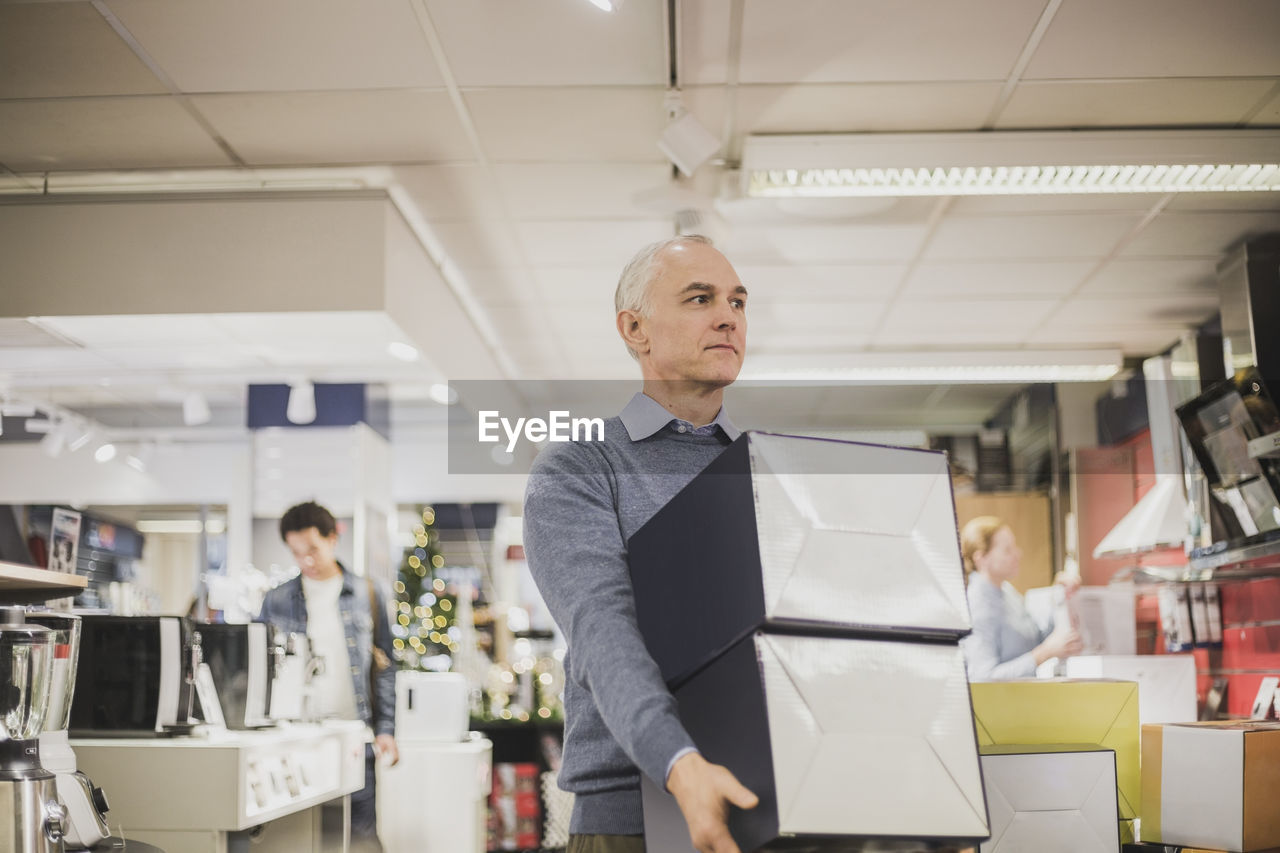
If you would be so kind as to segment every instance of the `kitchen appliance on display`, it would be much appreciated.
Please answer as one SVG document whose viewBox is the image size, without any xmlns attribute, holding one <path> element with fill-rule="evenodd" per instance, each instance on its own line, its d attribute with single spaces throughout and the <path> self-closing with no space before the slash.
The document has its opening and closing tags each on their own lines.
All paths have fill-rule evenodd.
<svg viewBox="0 0 1280 853">
<path fill-rule="evenodd" d="M 74 737 L 123 737 L 158 736 L 188 733 L 193 726 L 194 676 L 201 657 L 200 637 L 186 618 L 163 616 L 113 616 L 84 614 L 82 618 L 79 683 L 71 704 L 70 734 Z"/>
<path fill-rule="evenodd" d="M 63 853 L 66 812 L 57 799 L 55 776 L 40 766 L 38 739 L 49 711 L 55 649 L 55 633 L 42 626 L 27 623 L 22 607 L 0 607 L 0 771 L 0 849 L 17 853 Z"/>
<path fill-rule="evenodd" d="M 198 626 L 200 636 L 203 661 L 209 666 L 227 727 L 231 729 L 249 729 L 265 727 L 274 724 L 268 713 L 271 706 L 273 656 L 269 641 L 270 627 L 263 623 L 244 624 L 202 624 Z"/>
<path fill-rule="evenodd" d="M 314 654 L 313 644 L 307 634 L 299 632 L 287 632 L 272 628 L 274 635 L 272 650 L 275 661 L 273 684 L 270 695 L 269 714 L 273 720 L 311 721 L 313 717 L 311 699 L 313 679 L 324 672 L 324 659 Z"/>
<path fill-rule="evenodd" d="M 1197 397 L 1177 408 L 1177 413 L 1189 443 L 1207 479 L 1221 519 L 1228 530 L 1228 540 L 1237 545 L 1280 539 L 1280 459 L 1274 454 L 1280 435 L 1280 416 L 1262 376 L 1256 368 L 1244 368 L 1229 378 L 1212 385 Z"/>
<path fill-rule="evenodd" d="M 75 850 L 92 847 L 110 836 L 104 815 L 108 808 L 107 796 L 84 773 L 78 770 L 75 753 L 69 745 L 68 728 L 76 679 L 81 631 L 81 618 L 74 614 L 34 609 L 26 614 L 27 622 L 45 627 L 55 634 L 55 649 L 49 707 L 44 730 L 39 736 L 40 762 L 43 768 L 55 775 L 57 793 L 67 812 L 65 843 L 68 849 Z"/>
</svg>

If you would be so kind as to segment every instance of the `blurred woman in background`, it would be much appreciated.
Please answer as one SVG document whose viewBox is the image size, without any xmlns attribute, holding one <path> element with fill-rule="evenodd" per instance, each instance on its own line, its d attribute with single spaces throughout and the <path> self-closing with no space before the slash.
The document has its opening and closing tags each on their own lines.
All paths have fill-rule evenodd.
<svg viewBox="0 0 1280 853">
<path fill-rule="evenodd" d="M 1080 652 L 1082 645 L 1079 635 L 1071 624 L 1054 625 L 1048 631 L 1036 624 L 1026 607 L 1022 596 L 1010 582 L 1019 573 L 1021 556 L 1012 529 L 996 516 L 982 516 L 969 521 L 961 532 L 961 549 L 968 582 L 967 593 L 973 626 L 971 634 L 962 641 L 970 680 L 998 680 L 1034 676 L 1039 665 L 1048 659 L 1069 657 Z M 1059 575 L 1058 580 L 1069 598 L 1080 584 L 1078 578 Z"/>
</svg>

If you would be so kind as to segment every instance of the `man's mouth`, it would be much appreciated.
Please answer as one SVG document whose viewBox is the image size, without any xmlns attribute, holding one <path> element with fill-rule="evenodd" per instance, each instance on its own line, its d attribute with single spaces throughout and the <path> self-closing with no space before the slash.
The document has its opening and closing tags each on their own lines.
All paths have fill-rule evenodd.
<svg viewBox="0 0 1280 853">
<path fill-rule="evenodd" d="M 736 353 L 736 349 L 733 345 L 726 343 L 716 344 L 705 348 L 710 350 L 721 349 Z"/>
</svg>

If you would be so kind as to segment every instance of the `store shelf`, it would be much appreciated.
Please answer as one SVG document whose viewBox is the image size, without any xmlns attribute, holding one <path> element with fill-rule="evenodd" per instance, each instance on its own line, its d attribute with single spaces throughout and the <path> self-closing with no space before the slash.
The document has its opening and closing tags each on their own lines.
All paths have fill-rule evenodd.
<svg viewBox="0 0 1280 853">
<path fill-rule="evenodd" d="M 1236 547 L 1216 546 L 1193 552 L 1187 568 L 1188 580 L 1233 579 L 1245 579 L 1255 577 L 1280 576 L 1280 537 L 1268 536 L 1265 540 Z"/>
<path fill-rule="evenodd" d="M 81 576 L 0 561 L 0 601 L 26 603 L 73 595 L 87 586 L 87 578 Z"/>
</svg>

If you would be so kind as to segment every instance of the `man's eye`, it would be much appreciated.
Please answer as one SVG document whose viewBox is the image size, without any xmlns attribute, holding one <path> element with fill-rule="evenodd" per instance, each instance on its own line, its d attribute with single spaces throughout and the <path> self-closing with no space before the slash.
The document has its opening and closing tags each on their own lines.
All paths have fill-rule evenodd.
<svg viewBox="0 0 1280 853">
<path fill-rule="evenodd" d="M 704 304 L 708 301 L 708 297 L 704 294 L 700 294 L 695 296 L 691 298 L 690 302 L 695 302 L 699 304 Z"/>
<path fill-rule="evenodd" d="M 732 300 L 732 304 L 736 307 L 741 309 L 745 309 L 745 300 L 737 299 Z"/>
</svg>

